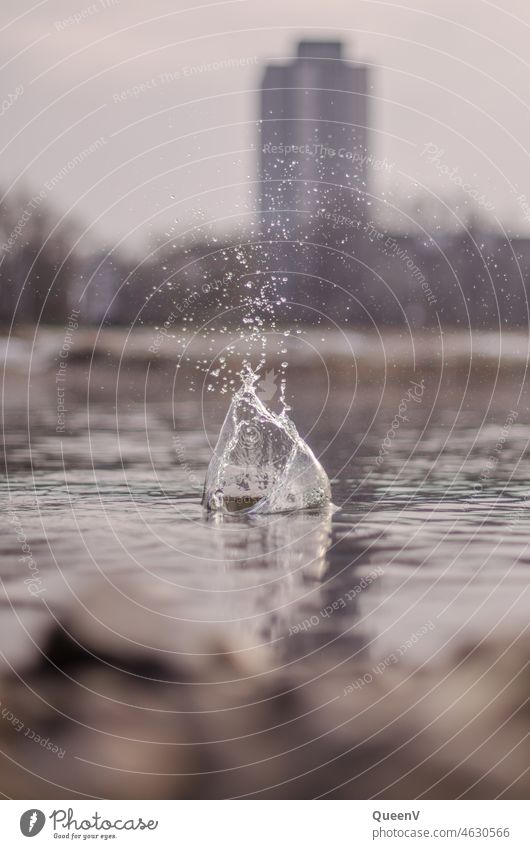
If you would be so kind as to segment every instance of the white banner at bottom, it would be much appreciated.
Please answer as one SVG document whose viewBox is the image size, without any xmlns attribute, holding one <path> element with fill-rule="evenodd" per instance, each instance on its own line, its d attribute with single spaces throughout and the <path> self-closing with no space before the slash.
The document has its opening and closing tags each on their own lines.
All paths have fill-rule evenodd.
<svg viewBox="0 0 530 849">
<path fill-rule="evenodd" d="M 7 801 L 0 802 L 1 845 L 9 849 L 20 846 L 103 845 L 121 847 L 166 847 L 190 846 L 211 849 L 226 845 L 233 849 L 265 849 L 291 847 L 310 849 L 338 842 L 347 849 L 397 847 L 496 847 L 511 849 L 526 849 L 530 844 L 527 814 L 528 803 L 524 801 L 374 801 L 166 801 L 158 800 L 108 801 L 87 800 L 75 801 Z"/>
</svg>

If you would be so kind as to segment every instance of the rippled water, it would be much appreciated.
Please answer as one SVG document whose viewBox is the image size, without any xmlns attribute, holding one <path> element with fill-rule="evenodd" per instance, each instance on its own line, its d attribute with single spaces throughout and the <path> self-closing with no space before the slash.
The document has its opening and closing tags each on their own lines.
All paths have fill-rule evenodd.
<svg viewBox="0 0 530 849">
<path fill-rule="evenodd" d="M 438 374 L 429 363 L 416 362 L 414 370 L 353 377 L 348 363 L 330 362 L 326 374 L 294 365 L 288 377 L 294 421 L 331 476 L 333 508 L 327 512 L 253 517 L 206 517 L 200 505 L 202 481 L 229 398 L 189 393 L 175 383 L 172 368 L 152 370 L 136 362 L 98 362 L 88 377 L 88 363 L 71 363 L 66 389 L 67 433 L 57 433 L 56 388 L 52 369 L 35 364 L 29 403 L 26 396 L 27 374 L 10 370 L 4 392 L 6 468 L 2 499 L 7 512 L 1 546 L 0 637 L 7 663 L 16 664 L 34 651 L 54 616 L 69 605 L 70 596 L 99 578 L 122 591 L 119 615 L 134 640 L 134 613 L 147 588 L 153 611 L 163 616 L 154 637 L 160 650 L 176 651 L 172 627 L 175 617 L 188 623 L 191 632 L 213 622 L 248 646 L 268 644 L 284 663 L 304 656 L 309 664 L 317 649 L 376 662 L 405 644 L 410 663 L 436 658 L 463 641 L 524 626 L 528 618 L 529 531 L 528 408 L 524 375 L 518 370 L 467 375 L 465 368 Z"/>
</svg>

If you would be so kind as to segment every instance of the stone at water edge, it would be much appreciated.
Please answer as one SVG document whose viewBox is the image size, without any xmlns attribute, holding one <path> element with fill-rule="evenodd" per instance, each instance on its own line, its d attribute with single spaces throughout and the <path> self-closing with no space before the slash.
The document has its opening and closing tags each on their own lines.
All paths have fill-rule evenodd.
<svg viewBox="0 0 530 849">
<path fill-rule="evenodd" d="M 252 379 L 247 378 L 234 397 L 222 427 L 207 473 L 202 504 L 209 510 L 226 512 L 243 511 L 256 514 L 322 507 L 329 503 L 331 495 L 328 477 L 311 450 L 300 437 L 293 422 L 284 413 L 277 415 L 266 408 L 256 394 Z"/>
</svg>

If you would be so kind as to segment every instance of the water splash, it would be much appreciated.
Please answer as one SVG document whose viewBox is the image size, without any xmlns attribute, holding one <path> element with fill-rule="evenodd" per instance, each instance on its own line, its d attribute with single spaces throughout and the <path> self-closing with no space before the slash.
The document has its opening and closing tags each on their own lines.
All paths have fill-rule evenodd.
<svg viewBox="0 0 530 849">
<path fill-rule="evenodd" d="M 288 407 L 284 404 L 281 413 L 277 414 L 266 408 L 258 396 L 255 385 L 259 376 L 249 368 L 242 375 L 242 385 L 235 394 L 222 427 L 214 453 L 208 468 L 202 504 L 209 510 L 225 512 L 244 511 L 254 515 L 323 507 L 330 502 L 330 485 L 326 473 L 287 415 Z"/>
</svg>

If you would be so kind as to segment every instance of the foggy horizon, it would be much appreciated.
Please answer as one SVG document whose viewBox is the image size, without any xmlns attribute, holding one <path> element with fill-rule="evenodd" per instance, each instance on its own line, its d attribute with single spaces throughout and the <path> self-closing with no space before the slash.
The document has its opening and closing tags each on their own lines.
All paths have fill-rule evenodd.
<svg viewBox="0 0 530 849">
<path fill-rule="evenodd" d="M 424 203 L 449 207 L 440 228 L 466 225 L 477 213 L 484 229 L 524 236 L 530 235 L 530 209 L 521 175 L 526 167 L 525 126 L 530 69 L 521 52 L 529 27 L 523 2 L 512 2 L 506 11 L 488 2 L 461 4 L 434 1 L 403 6 L 390 2 L 331 2 L 322 10 L 297 1 L 282 9 L 282 26 L 266 22 L 279 3 L 229 2 L 188 9 L 159 0 L 149 5 L 102 0 L 77 6 L 57 0 L 51 3 L 27 4 L 11 19 L 4 10 L 0 37 L 4 56 L 5 93 L 2 109 L 4 129 L 0 185 L 8 197 L 24 187 L 31 196 L 44 189 L 47 201 L 58 213 L 79 218 L 98 243 L 112 244 L 119 241 L 137 254 L 150 249 L 161 232 L 179 238 L 185 231 L 204 225 L 228 233 L 244 230 L 257 205 L 258 93 L 265 65 L 293 61 L 299 39 L 341 40 L 345 59 L 370 67 L 371 151 L 391 167 L 370 173 L 370 191 L 389 206 L 384 223 L 400 231 L 407 216 L 421 217 Z M 61 171 L 76 156 L 83 162 L 60 178 Z M 438 152 L 435 160 L 422 153 L 429 145 Z M 305 26 L 298 25 L 302 8 Z"/>
</svg>

